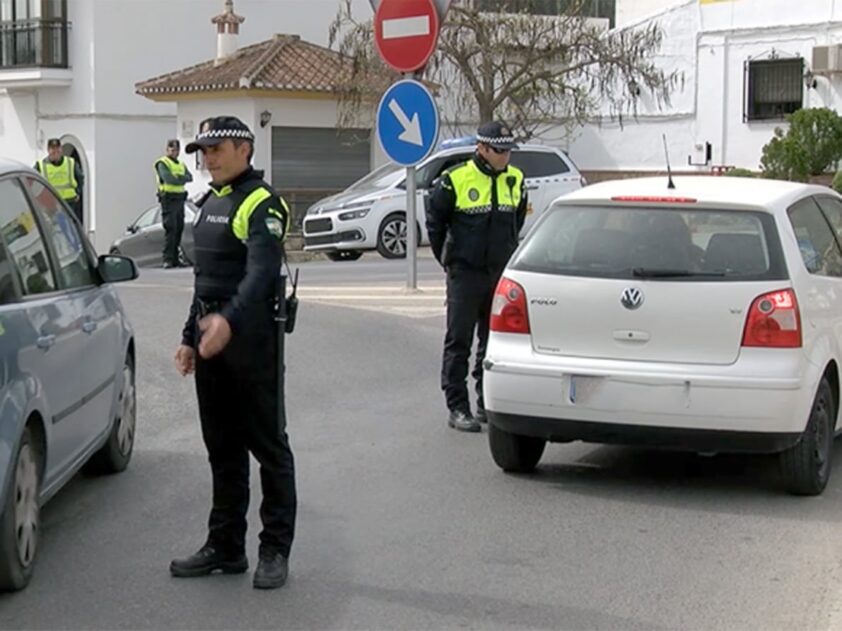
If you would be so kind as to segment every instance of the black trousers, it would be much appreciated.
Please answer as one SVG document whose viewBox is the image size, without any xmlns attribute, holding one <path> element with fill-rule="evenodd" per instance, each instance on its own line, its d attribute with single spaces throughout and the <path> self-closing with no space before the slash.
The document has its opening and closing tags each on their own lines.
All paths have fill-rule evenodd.
<svg viewBox="0 0 842 631">
<path fill-rule="evenodd" d="M 460 267 L 451 267 L 447 273 L 447 329 L 444 346 L 441 383 L 449 410 L 470 411 L 469 393 L 466 382 L 475 332 L 477 337 L 477 351 L 472 375 L 476 382 L 477 405 L 480 410 L 484 408 L 482 388 L 483 372 L 483 362 L 488 342 L 490 310 L 494 291 L 502 271 L 482 270 Z"/>
<path fill-rule="evenodd" d="M 165 233 L 164 249 L 162 258 L 164 264 L 179 265 L 179 252 L 184 226 L 184 206 L 186 197 L 165 194 L 160 196 L 162 211 L 162 220 Z"/>
<path fill-rule="evenodd" d="M 244 553 L 250 492 L 249 477 L 250 467 L 249 452 L 259 463 L 262 492 L 260 550 L 289 556 L 294 534 L 297 503 L 293 457 L 285 427 L 278 421 L 278 405 L 285 405 L 278 398 L 277 332 L 268 306 L 264 312 L 249 314 L 247 330 L 235 335 L 221 354 L 208 360 L 201 359 L 197 353 L 196 382 L 203 439 L 209 455 L 213 484 L 213 502 L 209 520 L 208 544 L 235 554 Z"/>
<path fill-rule="evenodd" d="M 74 201 L 69 201 L 68 203 L 71 209 L 76 217 L 78 221 L 80 226 L 84 226 L 82 202 L 80 197 Z"/>
</svg>

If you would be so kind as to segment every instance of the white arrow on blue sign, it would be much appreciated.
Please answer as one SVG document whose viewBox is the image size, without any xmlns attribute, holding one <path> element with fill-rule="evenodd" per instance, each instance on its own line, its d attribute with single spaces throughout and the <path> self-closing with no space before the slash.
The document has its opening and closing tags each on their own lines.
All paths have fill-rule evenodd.
<svg viewBox="0 0 842 631">
<path fill-rule="evenodd" d="M 377 119 L 378 136 L 382 149 L 393 162 L 403 166 L 413 166 L 424 160 L 431 152 L 437 141 L 439 132 L 439 113 L 432 95 L 424 85 L 414 80 L 402 80 L 391 86 L 384 95 L 378 108 Z"/>
</svg>

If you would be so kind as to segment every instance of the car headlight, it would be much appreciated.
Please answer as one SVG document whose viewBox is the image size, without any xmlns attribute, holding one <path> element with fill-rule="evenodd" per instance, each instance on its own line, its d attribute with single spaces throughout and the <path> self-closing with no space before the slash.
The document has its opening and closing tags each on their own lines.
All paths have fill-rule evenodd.
<svg viewBox="0 0 842 631">
<path fill-rule="evenodd" d="M 344 221 L 364 218 L 370 212 L 370 208 L 365 208 L 363 209 L 357 210 L 340 213 L 338 216 L 338 219 Z"/>
</svg>

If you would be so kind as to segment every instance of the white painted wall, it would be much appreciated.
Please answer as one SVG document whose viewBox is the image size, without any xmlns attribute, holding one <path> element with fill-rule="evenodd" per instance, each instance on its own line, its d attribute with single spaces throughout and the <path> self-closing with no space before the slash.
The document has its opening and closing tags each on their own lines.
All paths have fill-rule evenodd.
<svg viewBox="0 0 842 631">
<path fill-rule="evenodd" d="M 223 10 L 223 0 L 71 0 L 68 5 L 70 23 L 69 50 L 73 81 L 69 87 L 40 89 L 7 94 L 0 89 L 0 154 L 31 164 L 45 153 L 45 140 L 51 136 L 74 135 L 84 147 L 91 170 L 88 174 L 90 227 L 96 247 L 104 252 L 135 214 L 154 201 L 155 187 L 151 165 L 163 152 L 166 139 L 177 134 L 176 106 L 172 103 L 156 103 L 134 94 L 134 85 L 142 80 L 214 58 L 217 44 L 216 30 L 209 19 Z M 311 42 L 327 45 L 328 27 L 339 5 L 333 0 L 235 0 L 235 11 L 246 18 L 239 36 L 240 47 L 267 39 L 276 33 L 294 33 Z M 371 15 L 368 0 L 353 0 L 358 16 Z M 249 105 L 244 113 L 253 118 L 255 106 Z"/>
<path fill-rule="evenodd" d="M 658 13 L 669 7 L 680 2 L 682 0 L 616 0 L 615 8 L 616 13 L 615 23 L 616 27 L 622 27 L 630 23 L 635 22 L 650 15 Z"/>
<path fill-rule="evenodd" d="M 644 101 L 638 120 L 627 120 L 622 128 L 615 123 L 592 125 L 580 130 L 570 142 L 571 155 L 582 169 L 663 169 L 664 160 L 661 135 L 667 133 L 673 167 L 685 167 L 697 144 L 712 143 L 714 164 L 758 169 L 763 147 L 783 122 L 743 122 L 743 90 L 744 62 L 750 58 L 764 57 L 773 48 L 783 56 L 802 55 L 810 66 L 813 46 L 842 41 L 842 4 L 829 0 L 814 0 L 796 5 L 780 0 L 730 0 L 700 5 L 697 0 L 691 0 L 655 16 L 666 32 L 664 48 L 657 61 L 666 69 L 677 69 L 685 73 L 685 88 L 674 95 L 671 106 L 660 111 Z M 827 107 L 842 110 L 842 79 L 819 78 L 818 89 L 805 91 L 804 107 Z"/>
</svg>

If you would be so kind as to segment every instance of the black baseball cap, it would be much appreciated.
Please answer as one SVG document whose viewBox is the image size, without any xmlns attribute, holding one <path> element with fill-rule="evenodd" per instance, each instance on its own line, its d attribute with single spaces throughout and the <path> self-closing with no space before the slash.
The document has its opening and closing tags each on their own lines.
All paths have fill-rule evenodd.
<svg viewBox="0 0 842 631">
<path fill-rule="evenodd" d="M 254 143 L 254 136 L 249 127 L 236 117 L 230 116 L 219 116 L 203 120 L 195 140 L 187 145 L 185 149 L 186 153 L 191 154 L 199 151 L 202 147 L 215 146 L 227 139 L 241 139 Z"/>
<path fill-rule="evenodd" d="M 510 129 L 500 122 L 495 121 L 483 124 L 477 129 L 477 142 L 488 145 L 492 147 L 507 150 L 517 149 L 518 146 Z"/>
<path fill-rule="evenodd" d="M 180 143 L 178 139 L 169 139 L 166 144 L 167 148 L 180 148 Z"/>
</svg>

